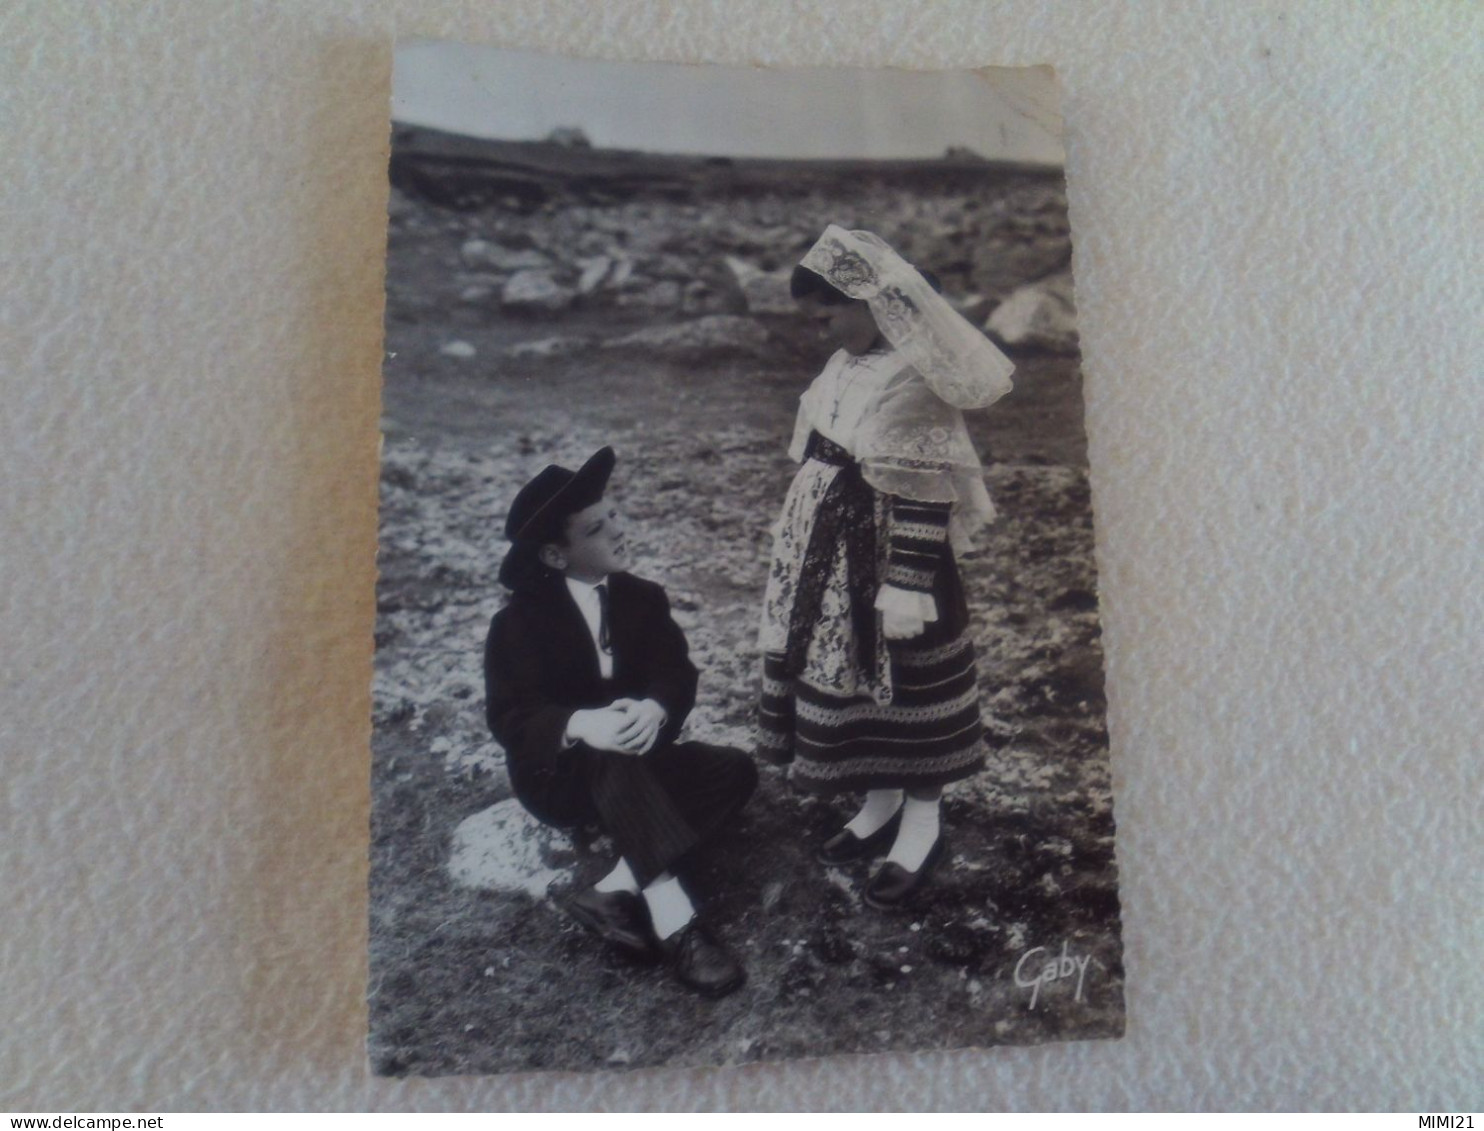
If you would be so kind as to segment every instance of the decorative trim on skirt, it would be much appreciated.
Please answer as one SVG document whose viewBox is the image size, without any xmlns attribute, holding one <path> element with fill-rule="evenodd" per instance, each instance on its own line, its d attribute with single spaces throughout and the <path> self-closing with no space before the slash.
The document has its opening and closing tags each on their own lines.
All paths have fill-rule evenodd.
<svg viewBox="0 0 1484 1131">
<path fill-rule="evenodd" d="M 983 769 L 983 726 L 979 711 L 974 655 L 971 641 L 962 636 L 947 642 L 915 647 L 911 641 L 890 644 L 895 693 L 891 704 L 881 705 L 868 696 L 842 697 L 825 693 L 785 674 L 782 653 L 765 654 L 759 733 L 759 754 L 776 763 L 794 762 L 794 782 L 807 789 L 828 794 L 877 788 L 928 787 L 957 781 Z"/>
</svg>

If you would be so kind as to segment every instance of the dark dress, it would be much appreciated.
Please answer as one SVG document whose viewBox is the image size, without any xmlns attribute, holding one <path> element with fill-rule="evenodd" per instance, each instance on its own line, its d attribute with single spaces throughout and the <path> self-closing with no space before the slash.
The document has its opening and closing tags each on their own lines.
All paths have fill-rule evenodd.
<svg viewBox="0 0 1484 1131">
<path fill-rule="evenodd" d="M 835 568 L 835 538 L 821 539 L 826 553 L 805 552 L 793 593 L 790 639 L 796 652 L 765 650 L 759 718 L 759 751 L 772 762 L 794 762 L 794 780 L 807 789 L 827 793 L 885 788 L 941 786 L 974 774 L 984 766 L 983 726 L 978 703 L 976 667 L 960 575 L 947 540 L 951 506 L 882 495 L 863 482 L 845 450 L 814 433 L 806 450 L 806 460 L 840 468 L 812 517 L 811 537 L 819 533 L 844 492 L 860 496 L 856 512 L 839 524 L 860 549 L 844 548 L 852 630 L 830 645 L 851 653 L 858 668 L 868 668 L 879 645 L 885 653 L 890 691 L 844 695 L 815 686 L 806 676 L 803 649 L 817 650 L 818 614 L 810 602 L 811 577 Z M 915 639 L 880 641 L 880 621 L 871 603 L 879 580 L 905 590 L 933 595 L 938 617 Z M 775 561 L 775 570 L 788 570 L 788 563 Z"/>
<path fill-rule="evenodd" d="M 987 521 L 994 511 L 960 413 L 942 401 L 900 355 L 887 350 L 854 356 L 840 350 L 803 395 L 790 453 L 800 462 L 777 522 L 762 625 L 763 673 L 758 747 L 764 758 L 793 764 L 793 781 L 807 789 L 828 793 L 887 788 L 942 786 L 980 771 L 985 756 L 974 656 L 962 586 L 952 547 L 955 523 Z M 911 640 L 886 640 L 877 598 L 904 615 L 914 611 L 926 621 L 925 631 Z"/>
</svg>

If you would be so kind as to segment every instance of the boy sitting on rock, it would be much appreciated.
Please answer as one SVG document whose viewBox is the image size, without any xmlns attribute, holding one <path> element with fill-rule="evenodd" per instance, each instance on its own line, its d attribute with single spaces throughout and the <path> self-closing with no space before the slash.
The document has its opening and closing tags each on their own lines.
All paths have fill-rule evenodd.
<svg viewBox="0 0 1484 1131">
<path fill-rule="evenodd" d="M 662 587 L 624 572 L 627 556 L 622 523 L 604 495 L 616 458 L 606 446 L 575 472 L 551 464 L 520 490 L 510 509 L 505 531 L 512 544 L 500 571 L 500 581 L 513 591 L 508 604 L 493 617 L 485 650 L 487 719 L 494 736 L 505 747 L 511 786 L 524 807 L 542 822 L 563 827 L 598 825 L 611 837 L 620 857 L 612 871 L 566 904 L 573 918 L 604 941 L 640 958 L 665 958 L 680 983 L 708 996 L 724 996 L 744 983 L 744 971 L 704 928 L 676 873 L 694 848 L 720 830 L 738 811 L 756 787 L 757 773 L 749 757 L 737 750 L 675 740 L 695 700 L 697 674 Z"/>
</svg>

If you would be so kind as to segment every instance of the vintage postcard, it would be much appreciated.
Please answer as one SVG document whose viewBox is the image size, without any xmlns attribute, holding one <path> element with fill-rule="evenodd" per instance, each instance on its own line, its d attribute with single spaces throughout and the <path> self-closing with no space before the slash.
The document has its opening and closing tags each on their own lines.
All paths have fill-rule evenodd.
<svg viewBox="0 0 1484 1131">
<path fill-rule="evenodd" d="M 369 1053 L 378 1074 L 428 1075 L 740 1064 L 758 1060 L 1119 1037 L 1124 1030 L 1124 978 L 1091 504 L 1057 90 L 1049 68 L 932 73 L 625 65 L 417 41 L 397 51 L 393 108 L 373 753 Z"/>
</svg>

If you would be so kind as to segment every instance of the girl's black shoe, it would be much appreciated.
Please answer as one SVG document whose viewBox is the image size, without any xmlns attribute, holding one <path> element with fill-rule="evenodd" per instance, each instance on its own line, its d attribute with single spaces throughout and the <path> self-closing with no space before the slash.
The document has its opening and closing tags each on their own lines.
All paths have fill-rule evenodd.
<svg viewBox="0 0 1484 1131">
<path fill-rule="evenodd" d="M 945 847 L 945 838 L 941 831 L 920 867 L 914 871 L 910 871 L 893 862 L 886 863 L 868 884 L 864 897 L 866 904 L 881 910 L 890 910 L 899 907 L 915 892 L 924 885 L 929 875 L 941 856 Z"/>
<path fill-rule="evenodd" d="M 900 808 L 882 828 L 864 838 L 859 837 L 847 828 L 838 833 L 822 844 L 816 853 L 816 858 L 822 863 L 829 866 L 838 866 L 871 856 L 890 845 L 895 836 L 900 817 Z"/>
</svg>

